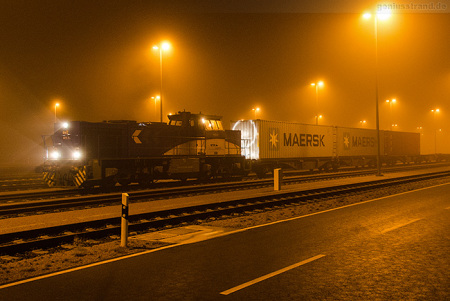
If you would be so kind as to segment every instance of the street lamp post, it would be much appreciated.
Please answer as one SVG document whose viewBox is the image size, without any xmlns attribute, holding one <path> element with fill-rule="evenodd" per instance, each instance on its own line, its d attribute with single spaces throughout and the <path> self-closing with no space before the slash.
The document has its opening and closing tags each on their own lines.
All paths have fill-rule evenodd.
<svg viewBox="0 0 450 301">
<path fill-rule="evenodd" d="M 59 103 L 55 103 L 55 108 L 54 106 L 55 110 L 55 116 L 54 121 L 56 124 L 57 120 L 57 116 L 56 111 L 57 113 L 57 107 L 59 107 Z"/>
<path fill-rule="evenodd" d="M 316 116 L 315 114 L 316 125 L 318 125 L 319 115 L 319 107 L 318 92 L 318 88 L 323 86 L 324 85 L 323 81 L 320 81 L 316 83 L 310 83 L 312 84 L 310 85 L 315 87 L 316 105 Z"/>
<path fill-rule="evenodd" d="M 374 15 L 374 25 L 375 47 L 375 100 L 376 116 L 377 150 L 377 176 L 382 176 L 381 171 L 381 152 L 380 139 L 379 118 L 378 95 L 378 37 L 377 39 L 378 31 L 378 21 L 377 23 L 378 18 L 386 19 L 390 15 L 385 11 L 380 14 Z M 366 13 L 362 16 L 366 19 L 372 18 L 370 13 Z"/>
<path fill-rule="evenodd" d="M 162 42 L 159 46 L 156 45 L 152 47 L 154 48 L 152 49 L 159 50 L 160 62 L 160 122 L 164 121 L 163 120 L 163 107 L 162 103 L 163 95 L 163 77 L 162 66 L 163 50 L 169 50 L 170 48 L 170 44 L 166 42 Z"/>
<path fill-rule="evenodd" d="M 257 118 L 257 112 L 261 111 L 260 110 L 260 109 L 258 106 L 257 108 L 253 108 L 252 111 L 254 111 L 255 121 Z"/>
<path fill-rule="evenodd" d="M 431 112 L 433 112 L 434 131 L 435 133 L 434 150 L 436 156 L 437 153 L 437 134 L 436 117 L 436 113 L 439 113 L 440 111 L 440 109 L 436 108 L 438 109 L 432 109 Z"/>
<path fill-rule="evenodd" d="M 152 100 L 154 100 L 155 106 L 155 120 L 157 120 L 157 101 L 160 100 L 160 96 L 159 95 L 155 97 L 151 97 Z"/>
<path fill-rule="evenodd" d="M 395 102 L 396 104 L 396 99 L 392 99 L 392 100 L 387 99 L 386 102 L 389 103 L 390 108 L 390 112 L 391 126 L 391 130 L 393 130 L 394 125 L 393 120 L 392 107 Z"/>
</svg>

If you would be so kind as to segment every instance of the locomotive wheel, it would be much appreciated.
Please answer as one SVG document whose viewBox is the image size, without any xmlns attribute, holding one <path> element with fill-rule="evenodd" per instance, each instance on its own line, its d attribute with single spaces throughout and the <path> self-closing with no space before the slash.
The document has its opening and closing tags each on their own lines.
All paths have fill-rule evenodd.
<svg viewBox="0 0 450 301">
<path fill-rule="evenodd" d="M 125 178 L 120 178 L 122 179 L 118 179 L 118 182 L 121 186 L 126 187 L 131 183 L 131 179 Z"/>
<path fill-rule="evenodd" d="M 260 168 L 256 171 L 256 174 L 259 179 L 260 178 L 265 178 L 269 172 L 269 168 L 267 167 L 262 167 Z"/>
<path fill-rule="evenodd" d="M 102 188 L 107 189 L 111 189 L 115 187 L 116 181 L 114 177 L 112 176 L 113 177 L 108 177 L 102 180 L 101 185 Z"/>
<path fill-rule="evenodd" d="M 208 170 L 204 172 L 199 175 L 199 180 L 203 181 L 207 181 L 211 179 L 212 175 L 212 172 L 209 170 Z"/>
</svg>

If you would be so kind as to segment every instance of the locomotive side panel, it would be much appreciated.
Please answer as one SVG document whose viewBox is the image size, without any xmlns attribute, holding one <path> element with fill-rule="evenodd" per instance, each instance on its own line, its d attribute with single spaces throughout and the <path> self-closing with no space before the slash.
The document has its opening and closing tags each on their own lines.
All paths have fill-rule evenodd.
<svg viewBox="0 0 450 301">
<path fill-rule="evenodd" d="M 154 124 L 138 124 L 128 127 L 128 137 L 127 141 L 129 149 L 129 158 L 139 158 L 158 157 L 166 155 L 196 155 L 195 146 L 191 142 L 196 139 L 188 128 L 183 128 L 176 126 L 169 126 L 165 124 L 158 123 Z"/>
<path fill-rule="evenodd" d="M 241 132 L 236 130 L 235 131 L 231 130 L 225 130 L 226 152 L 227 155 L 232 155 L 241 156 Z"/>
<path fill-rule="evenodd" d="M 84 122 L 80 122 L 79 133 L 79 138 L 82 148 L 84 154 L 84 158 L 89 159 L 116 158 L 120 158 L 126 156 L 128 153 L 128 148 L 126 142 L 126 126 L 122 124 L 96 123 Z"/>
</svg>

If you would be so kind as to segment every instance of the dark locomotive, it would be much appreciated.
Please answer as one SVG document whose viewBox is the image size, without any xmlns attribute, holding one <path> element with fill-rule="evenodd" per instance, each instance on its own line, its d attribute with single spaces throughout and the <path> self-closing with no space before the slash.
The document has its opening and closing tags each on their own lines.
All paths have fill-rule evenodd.
<svg viewBox="0 0 450 301">
<path fill-rule="evenodd" d="M 53 145 L 47 152 L 44 168 L 44 179 L 49 186 L 69 186 L 88 187 L 97 186 L 110 187 L 118 183 L 124 186 L 134 182 L 145 184 L 162 179 L 173 179 L 184 180 L 191 178 L 208 179 L 212 177 L 224 177 L 246 174 L 245 158 L 241 156 L 240 146 L 241 140 L 240 131 L 224 130 L 220 116 L 193 114 L 189 112 L 180 112 L 175 115 L 169 115 L 169 123 L 139 123 L 135 121 L 121 120 L 98 122 L 99 123 L 77 121 L 55 125 L 55 132 L 52 136 Z"/>
</svg>

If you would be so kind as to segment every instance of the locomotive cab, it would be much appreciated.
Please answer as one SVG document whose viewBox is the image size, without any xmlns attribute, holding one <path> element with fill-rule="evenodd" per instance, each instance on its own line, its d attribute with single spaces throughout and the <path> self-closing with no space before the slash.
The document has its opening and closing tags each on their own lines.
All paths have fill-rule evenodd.
<svg viewBox="0 0 450 301">
<path fill-rule="evenodd" d="M 165 154 L 167 155 L 174 155 L 191 154 L 212 156 L 217 155 L 224 155 L 228 153 L 226 141 L 227 136 L 222 124 L 221 116 L 197 114 L 183 111 L 175 115 L 169 115 L 169 126 L 176 126 L 181 128 L 181 132 L 184 137 L 190 137 L 193 139 L 185 143 L 178 145 L 173 149 Z"/>
</svg>

